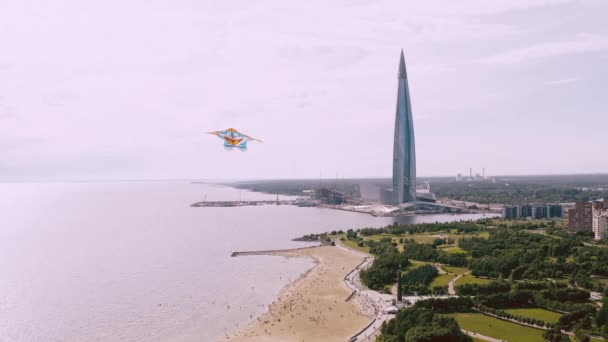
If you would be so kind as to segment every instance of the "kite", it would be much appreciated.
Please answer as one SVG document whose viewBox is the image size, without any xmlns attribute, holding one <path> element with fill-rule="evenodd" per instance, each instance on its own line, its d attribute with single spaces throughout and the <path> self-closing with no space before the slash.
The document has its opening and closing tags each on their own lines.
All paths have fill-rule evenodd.
<svg viewBox="0 0 608 342">
<path fill-rule="evenodd" d="M 260 140 L 244 134 L 233 128 L 229 128 L 222 131 L 218 131 L 208 132 L 208 134 L 215 135 L 224 141 L 224 148 L 229 151 L 237 147 L 240 151 L 245 152 L 247 149 L 247 141 L 256 141 L 263 142 Z"/>
</svg>

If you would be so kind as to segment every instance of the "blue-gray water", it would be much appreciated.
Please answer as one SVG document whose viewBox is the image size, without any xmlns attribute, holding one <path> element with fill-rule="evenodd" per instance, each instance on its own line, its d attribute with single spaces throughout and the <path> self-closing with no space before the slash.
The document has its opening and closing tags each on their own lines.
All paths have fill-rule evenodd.
<svg viewBox="0 0 608 342">
<path fill-rule="evenodd" d="M 190 204 L 207 196 L 207 200 L 272 199 L 276 196 L 241 191 L 229 188 L 183 182 L 116 182 L 112 183 L 68 183 L 0 184 L 0 341 L 211 341 L 261 313 L 283 286 L 313 265 L 309 260 L 262 256 L 230 258 L 231 251 L 283 248 L 303 245 L 290 239 L 304 234 L 360 227 L 379 227 L 390 223 L 392 219 L 327 209 L 272 206 L 230 208 L 190 208 Z M 409 222 L 428 222 L 475 218 L 480 216 L 434 215 L 404 218 Z"/>
</svg>

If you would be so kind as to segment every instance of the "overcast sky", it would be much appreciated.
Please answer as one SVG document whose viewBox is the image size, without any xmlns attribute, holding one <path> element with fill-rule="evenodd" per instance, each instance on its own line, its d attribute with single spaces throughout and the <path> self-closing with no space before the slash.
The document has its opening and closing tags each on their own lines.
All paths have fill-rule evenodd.
<svg viewBox="0 0 608 342">
<path fill-rule="evenodd" d="M 454 175 L 485 167 L 488 174 L 539 174 L 608 172 L 608 20 L 608 1 L 488 0 L 456 1 L 334 1 L 318 0 L 296 1 L 104 0 L 0 0 L 0 180 L 43 180 L 197 178 L 209 179 L 260 178 L 373 177 L 389 177 L 392 171 L 392 146 L 399 52 L 403 48 L 407 64 L 416 139 L 418 176 Z M 225 151 L 220 140 L 204 132 L 233 127 L 265 141 L 250 143 L 248 152 Z"/>
</svg>

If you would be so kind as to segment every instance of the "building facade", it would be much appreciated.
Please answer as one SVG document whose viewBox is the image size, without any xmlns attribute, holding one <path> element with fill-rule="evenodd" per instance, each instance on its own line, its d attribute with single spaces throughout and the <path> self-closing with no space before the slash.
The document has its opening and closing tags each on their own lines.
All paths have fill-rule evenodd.
<svg viewBox="0 0 608 342">
<path fill-rule="evenodd" d="M 592 225 L 595 240 L 602 240 L 608 238 L 608 210 L 593 210 Z"/>
<path fill-rule="evenodd" d="M 604 204 L 606 203 L 608 207 L 608 199 L 604 199 L 604 201 L 592 201 L 594 202 L 582 201 L 576 202 L 574 208 L 568 210 L 568 230 L 572 232 L 576 232 L 593 231 L 593 222 L 594 210 L 596 214 L 604 209 Z"/>
<path fill-rule="evenodd" d="M 518 206 L 504 206 L 502 210 L 502 218 L 507 219 L 514 219 L 518 217 L 518 213 L 517 215 L 518 210 Z"/>
<path fill-rule="evenodd" d="M 526 205 L 517 205 L 517 218 L 524 218 L 531 217 L 532 215 L 532 206 L 528 204 L 524 204 Z"/>
<path fill-rule="evenodd" d="M 392 204 L 396 205 L 407 202 L 411 202 L 416 200 L 416 167 L 415 144 L 412 113 L 407 75 L 403 51 L 401 51 L 398 76 L 398 86 L 395 123 L 393 154 Z"/>
<path fill-rule="evenodd" d="M 532 209 L 532 215 L 531 215 L 533 219 L 541 219 L 548 218 L 548 213 L 547 206 L 541 205 L 537 206 L 533 206 Z"/>
<path fill-rule="evenodd" d="M 502 213 L 502 217 L 507 219 L 524 218 L 542 219 L 549 218 L 561 218 L 563 210 L 561 205 L 557 204 L 526 204 L 522 205 L 505 206 Z"/>
</svg>

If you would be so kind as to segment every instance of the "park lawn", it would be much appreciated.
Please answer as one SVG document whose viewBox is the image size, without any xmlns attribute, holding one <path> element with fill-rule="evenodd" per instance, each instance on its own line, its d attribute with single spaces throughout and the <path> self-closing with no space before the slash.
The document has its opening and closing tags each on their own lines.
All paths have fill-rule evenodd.
<svg viewBox="0 0 608 342">
<path fill-rule="evenodd" d="M 467 274 L 458 279 L 455 283 L 455 286 L 466 284 L 487 284 L 495 280 L 491 279 L 483 278 L 478 278 L 473 276 L 469 274 Z"/>
<path fill-rule="evenodd" d="M 552 323 L 556 323 L 562 315 L 562 314 L 544 309 L 540 308 L 510 308 L 508 309 L 503 309 L 503 311 L 513 314 L 518 316 L 531 318 L 535 319 L 539 319 L 546 322 Z"/>
<path fill-rule="evenodd" d="M 471 271 L 466 267 L 464 267 L 450 266 L 442 264 L 441 267 L 447 272 L 452 274 L 459 275 Z"/>
<path fill-rule="evenodd" d="M 408 268 L 407 271 L 412 270 L 419 267 L 427 265 L 432 265 L 432 263 L 430 262 L 421 261 L 410 259 L 409 260 L 411 264 Z"/>
<path fill-rule="evenodd" d="M 379 241 L 385 238 L 391 238 L 392 241 L 397 242 L 401 236 L 389 234 L 378 234 L 376 235 L 366 236 L 362 237 L 366 240 Z"/>
<path fill-rule="evenodd" d="M 454 240 L 456 244 L 460 239 L 465 238 L 478 237 L 485 238 L 489 238 L 489 232 L 484 231 L 477 233 L 463 234 L 459 234 L 440 232 L 436 232 L 424 234 L 406 234 L 402 236 L 405 239 L 414 239 L 417 243 L 422 244 L 431 244 L 442 235 Z"/>
<path fill-rule="evenodd" d="M 358 246 L 357 242 L 345 238 L 345 239 L 341 241 L 345 246 L 361 251 L 369 254 L 370 248 L 367 246 L 362 247 Z"/>
<path fill-rule="evenodd" d="M 459 267 L 442 265 L 442 268 L 448 272 L 457 275 L 459 275 L 469 271 L 469 269 L 465 267 Z"/>
<path fill-rule="evenodd" d="M 593 277 L 592 280 L 593 281 L 597 282 L 603 285 L 603 286 L 607 286 L 608 284 L 608 278 L 597 277 Z"/>
<path fill-rule="evenodd" d="M 364 237 L 365 240 L 381 241 L 384 238 L 391 238 L 393 242 L 399 243 L 399 239 L 402 238 L 405 240 L 413 239 L 416 242 L 420 244 L 431 244 L 437 239 L 441 236 L 446 236 L 452 239 L 456 242 L 462 238 L 478 237 L 487 238 L 489 237 L 489 232 L 484 231 L 477 233 L 462 234 L 452 233 L 448 233 L 444 231 L 440 231 L 438 232 L 425 233 L 396 235 L 388 234 L 381 234 Z M 456 253 L 459 249 L 463 253 L 467 252 L 456 247 Z"/>
<path fill-rule="evenodd" d="M 424 234 L 406 234 L 402 236 L 404 240 L 409 239 L 407 240 L 412 239 L 418 243 L 421 244 L 432 244 L 438 237 L 434 235 L 440 235 L 444 233 L 436 232 L 438 233 Z"/>
<path fill-rule="evenodd" d="M 481 238 L 487 238 L 485 239 L 489 238 L 490 234 L 490 232 L 488 231 L 480 231 L 482 232 L 478 232 L 480 233 L 476 235 Z"/>
<path fill-rule="evenodd" d="M 444 251 L 448 253 L 463 254 L 467 253 L 467 252 L 459 247 L 455 246 L 457 247 L 449 247 L 443 248 L 443 252 Z"/>
<path fill-rule="evenodd" d="M 502 320 L 479 313 L 455 313 L 447 315 L 455 318 L 459 325 L 462 329 L 481 334 L 487 336 L 508 341 L 519 342 L 531 342 L 544 341 L 543 336 L 544 331 L 539 329 L 524 326 L 514 323 Z"/>
<path fill-rule="evenodd" d="M 448 284 L 455 276 L 448 274 L 442 274 L 438 276 L 437 276 L 430 285 L 431 288 L 437 286 L 447 286 Z"/>
</svg>

